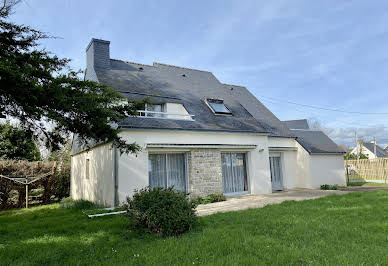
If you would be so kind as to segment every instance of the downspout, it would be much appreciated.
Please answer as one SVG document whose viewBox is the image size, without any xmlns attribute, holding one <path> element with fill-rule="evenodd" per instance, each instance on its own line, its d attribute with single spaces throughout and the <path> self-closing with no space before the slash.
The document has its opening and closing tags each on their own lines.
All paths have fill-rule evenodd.
<svg viewBox="0 0 388 266">
<path fill-rule="evenodd" d="M 117 196 L 118 190 L 118 186 L 117 161 L 117 149 L 115 145 L 113 144 L 113 172 L 114 190 L 114 202 L 113 207 L 117 207 L 118 203 L 118 194 Z"/>
</svg>

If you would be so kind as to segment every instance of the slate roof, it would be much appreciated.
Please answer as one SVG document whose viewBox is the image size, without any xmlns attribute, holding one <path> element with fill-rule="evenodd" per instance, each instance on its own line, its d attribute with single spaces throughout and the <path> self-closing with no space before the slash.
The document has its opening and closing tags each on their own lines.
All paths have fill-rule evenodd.
<svg viewBox="0 0 388 266">
<path fill-rule="evenodd" d="M 263 133 L 275 136 L 292 137 L 293 135 L 283 123 L 278 119 L 244 87 L 232 85 L 223 84 L 210 72 L 156 63 L 151 66 L 118 60 L 110 59 L 110 68 L 94 68 L 99 82 L 108 85 L 121 92 L 126 96 L 130 98 L 140 99 L 149 96 L 155 102 L 169 102 L 182 103 L 190 115 L 195 115 L 194 121 L 177 120 L 154 118 L 129 117 L 118 125 L 122 128 L 167 129 L 240 132 Z M 223 99 L 226 106 L 232 111 L 232 115 L 215 115 L 205 103 L 205 98 L 212 98 Z"/>
<path fill-rule="evenodd" d="M 298 120 L 287 120 L 282 122 L 291 130 L 291 132 L 297 137 L 296 141 L 297 140 L 301 146 L 307 150 L 311 154 L 317 154 L 330 153 L 337 154 L 337 153 L 341 154 L 346 152 L 329 138 L 324 132 L 315 130 L 310 130 L 310 128 L 307 119 L 300 119 Z"/>
<path fill-rule="evenodd" d="M 380 158 L 381 157 L 388 157 L 388 152 L 383 149 L 383 148 L 378 145 L 376 145 L 376 156 Z M 365 142 L 367 143 L 363 143 L 363 146 L 373 153 L 374 153 L 374 144 L 369 142 Z"/>
<path fill-rule="evenodd" d="M 321 131 L 305 130 L 291 130 L 297 136 L 297 140 L 303 148 L 304 147 L 310 154 L 325 154 L 329 153 L 336 154 L 342 154 L 347 153 L 330 139 L 325 133 Z"/>
<path fill-rule="evenodd" d="M 307 121 L 307 119 L 301 119 L 297 120 L 289 120 L 283 121 L 289 129 L 304 129 L 308 130 L 309 129 L 309 125 Z"/>
</svg>

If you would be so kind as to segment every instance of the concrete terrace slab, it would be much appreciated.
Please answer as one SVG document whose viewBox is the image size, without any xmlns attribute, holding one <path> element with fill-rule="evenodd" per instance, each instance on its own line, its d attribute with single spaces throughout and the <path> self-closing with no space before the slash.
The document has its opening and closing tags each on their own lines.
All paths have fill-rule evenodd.
<svg viewBox="0 0 388 266">
<path fill-rule="evenodd" d="M 297 189 L 291 190 L 279 192 L 275 192 L 271 194 L 263 195 L 247 195 L 238 197 L 228 198 L 227 201 L 214 203 L 203 205 L 199 205 L 196 210 L 199 216 L 204 216 L 209 215 L 220 212 L 225 212 L 243 210 L 253 208 L 260 208 L 272 204 L 277 204 L 289 200 L 299 201 L 304 200 L 314 199 L 327 196 L 333 194 L 345 194 L 349 193 L 348 191 L 330 190 Z"/>
</svg>

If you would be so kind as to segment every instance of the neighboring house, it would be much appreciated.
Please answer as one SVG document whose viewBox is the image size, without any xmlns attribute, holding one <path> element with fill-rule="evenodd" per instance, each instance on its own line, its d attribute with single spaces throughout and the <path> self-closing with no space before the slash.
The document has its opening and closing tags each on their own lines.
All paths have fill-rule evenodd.
<svg viewBox="0 0 388 266">
<path fill-rule="evenodd" d="M 97 81 L 112 87 L 127 97 L 137 99 L 150 97 L 153 104 L 145 106 L 136 117 L 129 117 L 119 124 L 121 137 L 131 143 L 135 142 L 143 148 L 138 154 L 122 154 L 110 143 L 96 144 L 90 150 L 80 147 L 75 137 L 72 147 L 71 170 L 71 196 L 75 199 L 83 198 L 109 206 L 121 203 L 137 189 L 149 186 L 169 187 L 173 185 L 176 189 L 190 193 L 191 197 L 203 196 L 213 193 L 222 193 L 228 196 L 247 194 L 263 194 L 270 193 L 274 190 L 284 190 L 296 188 L 318 188 L 323 184 L 335 184 L 346 185 L 345 178 L 343 152 L 334 143 L 315 132 L 291 130 L 273 114 L 244 87 L 222 83 L 210 72 L 157 63 L 147 65 L 111 59 L 108 41 L 92 39 L 86 50 L 87 58 L 87 67 L 85 79 Z"/>
<path fill-rule="evenodd" d="M 368 158 L 368 159 L 372 159 L 388 157 L 388 151 L 384 150 L 383 148 L 376 144 L 376 146 L 374 141 L 363 143 L 362 141 L 358 141 L 358 145 L 351 151 L 351 153 L 357 155 L 357 152 L 359 152 L 369 157 Z"/>
</svg>

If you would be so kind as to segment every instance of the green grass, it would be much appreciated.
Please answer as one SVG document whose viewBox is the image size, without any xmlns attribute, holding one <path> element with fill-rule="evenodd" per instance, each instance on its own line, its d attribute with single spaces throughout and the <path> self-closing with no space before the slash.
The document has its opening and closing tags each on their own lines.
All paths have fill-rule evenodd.
<svg viewBox="0 0 388 266">
<path fill-rule="evenodd" d="M 164 238 L 128 231 L 128 219 L 124 216 L 110 216 L 92 219 L 87 219 L 80 210 L 60 208 L 58 204 L 32 208 L 27 210 L 17 210 L 0 212 L 0 264 L 5 265 L 178 265 L 200 264 L 209 265 L 256 265 L 260 264 L 283 265 L 303 265 L 308 264 L 323 265 L 379 265 L 386 264 L 388 260 L 388 191 L 375 191 L 371 192 L 355 192 L 344 195 L 333 195 L 320 199 L 298 202 L 286 202 L 257 209 L 219 214 L 200 218 L 200 225 L 193 231 L 178 238 Z"/>
<path fill-rule="evenodd" d="M 347 186 L 362 186 L 366 187 L 371 186 L 388 186 L 388 184 L 384 183 L 367 182 L 348 182 Z"/>
</svg>

